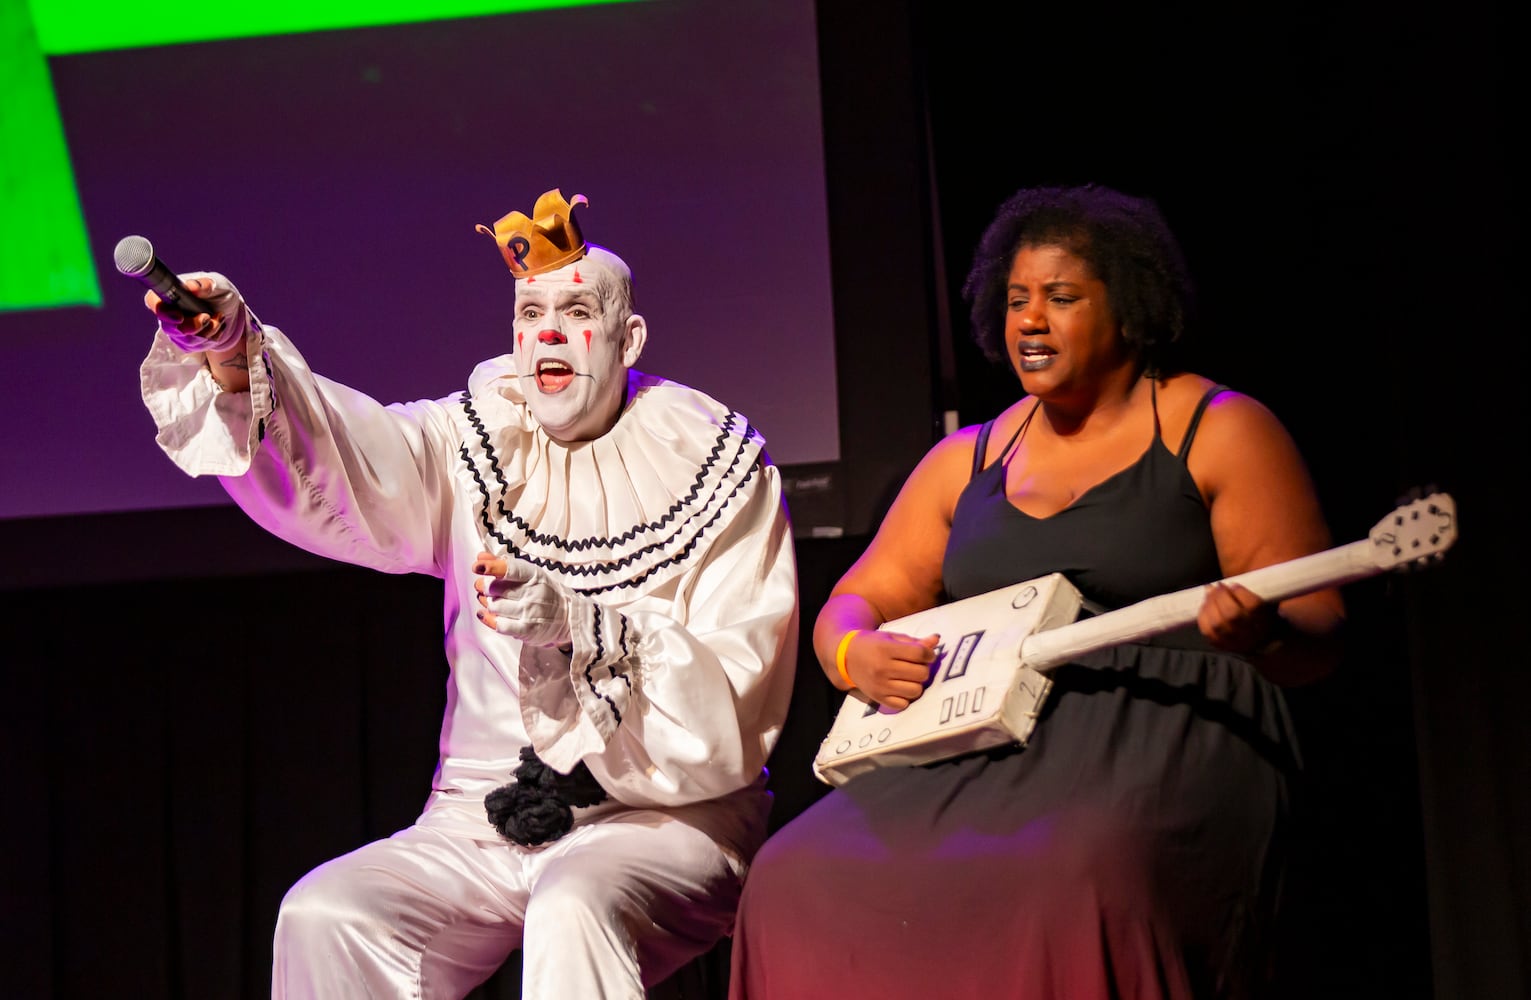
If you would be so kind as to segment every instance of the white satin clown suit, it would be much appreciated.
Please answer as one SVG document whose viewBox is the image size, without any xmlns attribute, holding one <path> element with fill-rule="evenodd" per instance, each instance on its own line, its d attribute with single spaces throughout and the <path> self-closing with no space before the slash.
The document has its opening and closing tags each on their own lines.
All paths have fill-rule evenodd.
<svg viewBox="0 0 1531 1000">
<path fill-rule="evenodd" d="M 386 572 L 442 577 L 449 681 L 434 786 L 414 826 L 314 869 L 289 891 L 278 917 L 273 968 L 274 997 L 462 996 L 522 947 L 525 998 L 635 997 L 729 932 L 744 871 L 766 833 L 765 769 L 789 703 L 798 635 L 796 568 L 780 476 L 746 418 L 689 387 L 630 370 L 626 407 L 611 433 L 568 447 L 549 438 L 529 412 L 509 355 L 479 364 L 464 392 L 446 399 L 388 405 L 313 373 L 282 331 L 259 323 L 228 280 L 214 274 L 213 300 L 230 322 L 245 324 L 251 392 L 222 393 L 197 355 L 181 353 L 160 332 L 141 368 L 141 389 L 164 451 L 189 475 L 217 475 L 233 499 L 261 526 L 307 551 Z M 573 593 L 572 653 L 523 645 L 477 621 L 472 560 L 481 551 L 532 563 Z M 526 848 L 501 837 L 485 815 L 484 796 L 509 780 L 524 745 L 561 772 L 583 761 L 610 797 L 575 812 L 574 829 L 552 843 Z"/>
</svg>

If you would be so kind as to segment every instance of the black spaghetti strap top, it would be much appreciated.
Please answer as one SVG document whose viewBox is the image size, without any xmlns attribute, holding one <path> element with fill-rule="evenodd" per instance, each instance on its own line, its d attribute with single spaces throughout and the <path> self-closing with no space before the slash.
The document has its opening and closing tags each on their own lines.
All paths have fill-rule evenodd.
<svg viewBox="0 0 1531 1000">
<path fill-rule="evenodd" d="M 1066 508 L 1047 518 L 1035 518 L 1017 509 L 1006 496 L 1006 470 L 1012 452 L 1037 408 L 1027 415 L 996 462 L 982 466 L 993 420 L 982 426 L 975 446 L 974 470 L 956 505 L 943 563 L 943 581 L 948 600 L 961 599 L 1054 572 L 1062 572 L 1085 598 L 1109 609 L 1216 580 L 1222 576 L 1211 531 L 1210 515 L 1185 463 L 1207 403 L 1228 387 L 1216 384 L 1199 400 L 1177 455 L 1163 443 L 1154 391 L 1154 438 L 1138 461 L 1090 488 Z"/>
</svg>

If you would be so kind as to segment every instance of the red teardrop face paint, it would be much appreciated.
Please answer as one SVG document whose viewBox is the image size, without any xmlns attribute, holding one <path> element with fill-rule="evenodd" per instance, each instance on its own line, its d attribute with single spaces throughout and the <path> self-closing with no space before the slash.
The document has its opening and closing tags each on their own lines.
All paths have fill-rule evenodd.
<svg viewBox="0 0 1531 1000">
<path fill-rule="evenodd" d="M 550 436 L 561 442 L 587 441 L 606 433 L 616 419 L 625 396 L 628 315 L 616 290 L 625 279 L 625 265 L 608 253 L 612 260 L 592 256 L 573 264 L 517 282 L 514 327 L 516 368 L 522 393 L 535 419 Z"/>
</svg>

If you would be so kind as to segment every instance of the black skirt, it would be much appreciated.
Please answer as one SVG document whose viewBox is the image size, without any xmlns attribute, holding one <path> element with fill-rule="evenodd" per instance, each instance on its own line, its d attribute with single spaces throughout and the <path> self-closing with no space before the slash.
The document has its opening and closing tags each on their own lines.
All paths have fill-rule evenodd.
<svg viewBox="0 0 1531 1000">
<path fill-rule="evenodd" d="M 1279 904 L 1291 784 L 1300 762 L 1285 701 L 1245 660 L 1216 652 L 1133 644 L 1097 653 L 1054 671 L 1054 685 L 1027 745 L 924 766 L 883 768 L 859 776 L 822 798 L 767 841 L 747 878 L 734 937 L 731 997 L 735 1000 L 875 997 L 917 1000 L 1232 997 L 1256 996 L 1268 976 L 1273 917 Z"/>
</svg>

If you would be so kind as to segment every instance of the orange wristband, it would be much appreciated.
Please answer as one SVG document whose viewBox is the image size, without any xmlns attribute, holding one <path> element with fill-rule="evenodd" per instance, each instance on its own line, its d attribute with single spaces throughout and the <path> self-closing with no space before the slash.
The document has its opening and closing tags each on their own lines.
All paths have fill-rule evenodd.
<svg viewBox="0 0 1531 1000">
<path fill-rule="evenodd" d="M 837 649 L 835 661 L 838 674 L 849 688 L 855 688 L 856 686 L 847 673 L 846 660 L 848 647 L 853 637 L 865 630 L 859 629 L 852 629 L 843 636 Z"/>
</svg>

